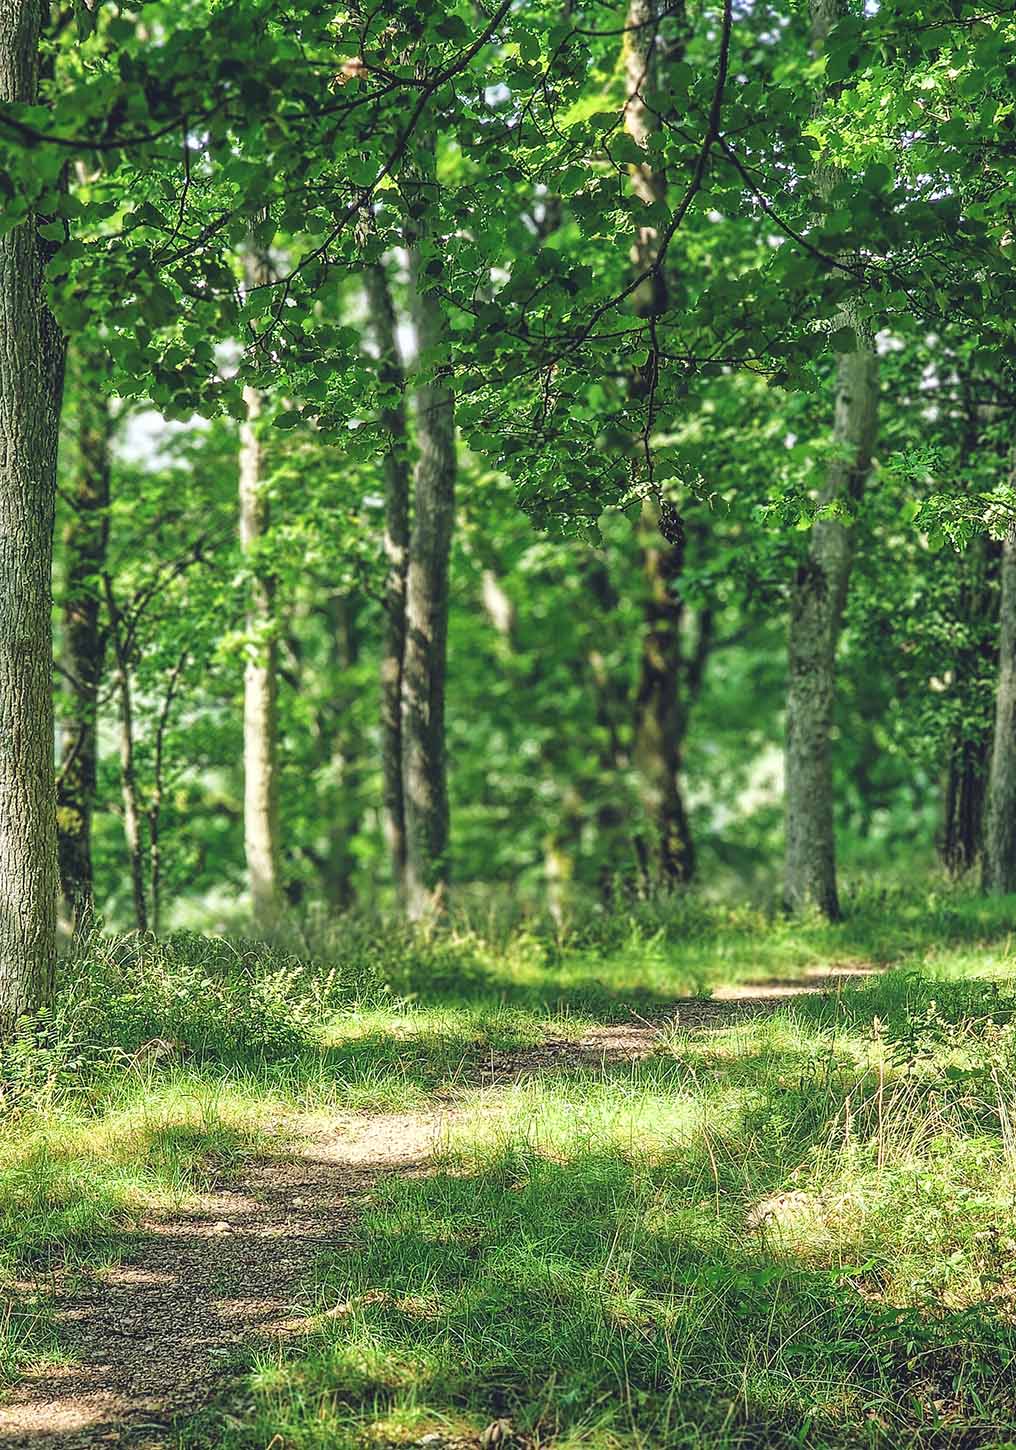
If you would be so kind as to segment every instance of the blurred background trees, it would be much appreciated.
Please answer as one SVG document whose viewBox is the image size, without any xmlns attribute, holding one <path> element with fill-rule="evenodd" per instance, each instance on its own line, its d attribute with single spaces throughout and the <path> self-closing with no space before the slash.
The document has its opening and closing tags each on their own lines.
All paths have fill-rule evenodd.
<svg viewBox="0 0 1016 1450">
<path fill-rule="evenodd" d="M 107 3 L 58 12 L 36 45 L 39 98 L 9 95 L 1 112 L 5 246 L 37 238 L 47 282 L 35 299 L 69 342 L 56 505 L 55 609 L 58 825 L 64 916 L 156 927 L 319 906 L 440 911 L 453 891 L 515 893 L 562 917 L 577 903 L 683 888 L 748 893 L 838 910 L 833 838 L 842 870 L 899 870 L 938 856 L 954 874 L 980 865 L 989 820 L 1006 854 L 1009 714 L 995 730 L 1005 550 L 1013 510 L 1011 265 L 1016 211 L 1011 73 L 1013 21 L 1004 8 L 896 0 L 868 16 L 851 5 L 645 0 L 630 5 L 404 6 L 333 14 L 260 0 L 225 8 L 193 0 L 131 12 Z"/>
</svg>

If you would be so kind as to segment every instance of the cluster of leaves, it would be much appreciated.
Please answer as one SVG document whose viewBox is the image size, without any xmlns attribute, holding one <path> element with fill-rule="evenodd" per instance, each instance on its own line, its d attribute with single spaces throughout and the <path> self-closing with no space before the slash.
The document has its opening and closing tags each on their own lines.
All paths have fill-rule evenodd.
<svg viewBox="0 0 1016 1450">
<path fill-rule="evenodd" d="M 962 319 L 978 355 L 1005 369 L 1013 343 L 1006 296 L 1012 253 L 1011 18 L 974 4 L 895 0 L 864 22 L 849 15 L 834 26 L 820 60 L 810 58 L 806 29 L 777 6 L 753 6 L 733 18 L 729 4 L 704 4 L 694 18 L 662 9 L 661 38 L 670 48 L 655 101 L 660 120 L 643 152 L 624 129 L 617 47 L 625 25 L 604 25 L 599 6 L 499 5 L 477 19 L 464 8 L 391 4 L 371 13 L 253 0 L 237 5 L 152 3 L 135 17 L 100 5 L 83 44 L 53 38 L 52 75 L 37 106 L 6 106 L 1 123 L 8 226 L 36 208 L 56 249 L 49 266 L 53 302 L 68 331 L 101 326 L 115 360 L 117 390 L 151 397 L 171 416 L 242 410 L 241 382 L 284 378 L 293 401 L 278 420 L 341 435 L 350 456 L 370 456 L 373 415 L 374 380 L 353 328 L 334 318 L 346 278 L 402 241 L 423 204 L 431 216 L 423 271 L 446 302 L 450 327 L 441 354 L 422 361 L 455 374 L 461 422 L 471 447 L 513 477 L 523 502 L 545 524 L 591 519 L 629 487 L 625 441 L 642 428 L 622 381 L 650 355 L 658 366 L 653 419 L 666 431 L 728 367 L 755 368 L 793 390 L 815 386 L 829 353 L 851 348 L 853 336 L 838 318 L 848 296 L 864 325 L 906 329 Z M 631 315 L 628 250 L 637 228 L 656 227 L 669 280 L 666 312 L 650 318 Z M 240 295 L 236 255 L 249 240 L 281 258 L 274 278 Z M 648 164 L 667 181 L 665 196 L 648 207 L 627 186 L 630 168 Z M 421 148 L 436 131 L 442 139 L 437 186 L 420 191 Z M 241 340 L 240 369 L 223 370 L 216 344 Z M 63 188 L 67 158 L 79 158 L 79 180 Z M 671 469 L 661 440 L 659 476 Z"/>
</svg>

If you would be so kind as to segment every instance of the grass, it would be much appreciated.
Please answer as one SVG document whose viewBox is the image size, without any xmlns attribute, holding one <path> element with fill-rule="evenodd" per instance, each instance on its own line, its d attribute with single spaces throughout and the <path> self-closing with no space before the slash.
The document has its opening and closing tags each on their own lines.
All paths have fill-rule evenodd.
<svg viewBox="0 0 1016 1450">
<path fill-rule="evenodd" d="M 564 1446 L 1005 1446 L 1014 1444 L 1016 1339 L 1016 1151 L 1009 1118 L 1016 1100 L 1016 998 L 990 984 L 943 986 L 900 972 L 830 1003 L 804 1002 L 775 1018 L 689 1039 L 673 1032 L 649 1061 L 605 1071 L 577 1071 L 475 1094 L 433 1175 L 385 1179 L 360 1219 L 352 1249 L 321 1262 L 317 1306 L 302 1349 L 260 1351 L 247 1368 L 248 1414 L 187 1431 L 183 1443 L 241 1450 L 276 1442 L 294 1449 L 477 1441 L 485 1425 L 503 1418 L 524 1443 Z"/>
<path fill-rule="evenodd" d="M 30 1025 L 1 1061 L 4 1139 L 0 1154 L 0 1274 L 15 1291 L 0 1327 L 0 1377 L 60 1354 L 46 1306 L 46 1282 L 116 1254 L 143 1215 L 184 1204 L 209 1179 L 277 1146 L 265 1128 L 294 1109 L 409 1109 L 455 1089 L 455 1129 L 432 1174 L 382 1179 L 356 1222 L 353 1246 L 319 1263 L 304 1335 L 286 1347 L 254 1345 L 240 1362 L 237 1397 L 177 1430 L 187 1450 L 470 1444 L 495 1420 L 528 1445 L 735 1450 L 747 1446 L 1016 1447 L 1016 999 L 1010 986 L 1016 905 L 957 893 L 867 892 L 838 927 L 684 903 L 651 903 L 556 934 L 531 923 L 464 925 L 426 939 L 345 922 L 341 939 L 317 941 L 317 966 L 283 950 L 189 937 L 165 944 L 92 941 L 50 1016 Z M 833 999 L 795 999 L 777 1015 L 716 1032 L 661 1031 L 653 1057 L 614 1069 L 553 1070 L 515 1085 L 479 1089 L 473 1069 L 488 1056 L 652 1009 L 729 982 L 795 977 L 815 967 L 865 959 L 894 969 Z"/>
</svg>

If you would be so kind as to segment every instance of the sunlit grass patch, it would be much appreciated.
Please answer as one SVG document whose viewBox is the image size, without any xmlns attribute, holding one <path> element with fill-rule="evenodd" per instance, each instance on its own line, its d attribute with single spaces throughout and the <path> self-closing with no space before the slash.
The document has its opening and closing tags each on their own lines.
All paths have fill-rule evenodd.
<svg viewBox="0 0 1016 1450">
<path fill-rule="evenodd" d="M 89 1252 L 145 1210 L 177 1206 L 209 1175 L 266 1144 L 258 1119 L 263 1105 L 220 1086 L 179 1078 L 150 1089 L 129 1090 L 100 1114 L 73 1111 L 24 1120 L 0 1147 L 0 1264 L 9 1268 L 44 1253 L 59 1253 L 62 1262 L 82 1246 Z"/>
<path fill-rule="evenodd" d="M 574 1070 L 472 1093 L 431 1176 L 382 1180 L 358 1219 L 353 1245 L 323 1263 L 318 1280 L 318 1309 L 301 1344 L 260 1355 L 250 1373 L 251 1419 L 221 1430 L 223 1447 L 258 1446 L 277 1434 L 294 1446 L 417 1444 L 449 1423 L 474 1444 L 485 1425 L 502 1417 L 524 1443 L 608 1447 L 872 1446 L 1005 1445 L 1015 1419 L 1016 1311 L 1009 1282 L 1015 1178 L 1007 1123 L 1015 1090 L 1011 998 L 988 983 L 942 986 L 902 972 L 820 1003 L 797 998 L 776 1016 L 697 1035 L 664 1033 L 655 1056 L 643 1062 Z"/>
<path fill-rule="evenodd" d="M 181 1077 L 152 1086 L 129 1080 L 101 1112 L 89 1112 L 79 1106 L 22 1115 L 0 1143 L 0 1382 L 12 1379 L 24 1364 L 58 1363 L 59 1351 L 51 1320 L 49 1291 L 59 1282 L 68 1284 L 84 1267 L 94 1271 L 116 1257 L 126 1238 L 146 1215 L 168 1213 L 186 1204 L 216 1175 L 270 1145 L 261 1124 L 264 1103 L 227 1088 Z"/>
<path fill-rule="evenodd" d="M 673 1199 L 665 1180 L 610 1155 L 581 1155 L 566 1165 L 514 1154 L 474 1175 L 445 1174 L 426 1181 L 390 1180 L 362 1222 L 356 1255 L 332 1262 L 322 1281 L 323 1303 L 338 1295 L 348 1312 L 326 1322 L 300 1357 L 261 1362 L 251 1377 L 254 1419 L 222 1444 L 255 1445 L 273 1432 L 298 1445 L 370 1444 L 393 1415 L 466 1416 L 476 1431 L 498 1415 L 538 1443 L 612 1445 L 917 1444 L 938 1419 L 971 1428 L 1011 1409 L 1004 1387 L 1013 1347 L 1009 1325 L 989 1312 L 959 1316 L 917 1308 L 897 1311 L 858 1292 L 845 1268 L 814 1270 L 775 1265 L 757 1241 L 738 1241 L 709 1206 Z M 943 1409 L 924 1404 L 933 1391 Z"/>
<path fill-rule="evenodd" d="M 369 1194 L 342 1250 L 323 1261 L 297 1332 L 246 1354 L 240 1403 L 181 1429 L 182 1444 L 252 1450 L 278 1441 L 297 1450 L 477 1441 L 485 1426 L 502 1419 L 525 1444 L 633 1449 L 1002 1445 L 1016 1416 L 1013 1402 L 1016 1234 L 1016 995 L 1007 984 L 1013 905 L 869 893 L 841 926 L 784 920 L 687 898 L 642 903 L 562 932 L 517 922 L 498 937 L 459 921 L 443 932 L 378 934 L 356 924 L 318 964 L 255 946 L 181 940 L 139 966 L 134 947 L 119 945 L 4 1056 L 7 1143 L 0 1155 L 0 1216 L 9 1276 L 103 1262 L 143 1216 L 183 1204 L 214 1173 L 266 1148 L 262 1130 L 352 1112 L 399 1113 L 440 1103 L 449 1120 L 432 1172 L 385 1178 Z M 792 997 L 757 1018 L 672 1017 L 682 996 L 860 963 L 888 964 L 890 970 L 820 997 Z M 653 1057 L 598 1065 L 537 1050 L 546 1037 L 578 1036 L 594 1021 L 655 1023 Z M 42 1296 L 9 1316 L 0 1373 L 55 1350 Z M 514 1052 L 528 1058 L 520 1081 L 510 1071 Z"/>
<path fill-rule="evenodd" d="M 459 1005 L 443 1002 L 433 1006 L 411 1004 L 396 1010 L 377 1010 L 332 1019 L 322 1031 L 320 1065 L 314 1086 L 316 1100 L 350 1108 L 398 1109 L 418 1105 L 438 1089 L 447 1091 L 467 1079 L 495 1053 L 524 1049 L 542 1042 L 549 1031 L 567 1030 L 567 1026 L 541 1014 L 503 1006 L 498 1001 Z"/>
</svg>

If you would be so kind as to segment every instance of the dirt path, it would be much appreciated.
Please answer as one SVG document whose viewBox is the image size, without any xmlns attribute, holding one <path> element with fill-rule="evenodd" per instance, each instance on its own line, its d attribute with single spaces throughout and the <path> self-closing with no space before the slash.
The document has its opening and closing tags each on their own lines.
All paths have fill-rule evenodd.
<svg viewBox="0 0 1016 1450">
<path fill-rule="evenodd" d="M 207 1404 L 229 1371 L 231 1358 L 243 1345 L 284 1333 L 299 1303 L 301 1288 L 318 1254 L 342 1244 L 354 1203 L 382 1171 L 414 1171 L 427 1162 L 443 1128 L 441 1114 L 417 1114 L 336 1118 L 326 1136 L 306 1141 L 297 1157 L 255 1164 L 247 1171 L 242 1190 L 232 1185 L 206 1194 L 191 1212 L 147 1223 L 117 1267 L 90 1277 L 83 1288 L 58 1309 L 57 1320 L 74 1363 L 27 1378 L 0 1410 L 0 1444 L 5 1447 L 162 1446 L 172 1419 Z"/>
<path fill-rule="evenodd" d="M 75 1450 L 103 1446 L 150 1450 L 169 1445 L 172 1421 L 208 1405 L 229 1379 L 232 1361 L 244 1346 L 269 1343 L 298 1329 L 302 1295 L 317 1255 L 342 1245 L 358 1200 L 382 1174 L 424 1172 L 446 1128 L 460 1110 L 453 1097 L 434 1109 L 394 1115 L 350 1114 L 334 1118 L 287 1159 L 255 1163 L 245 1170 L 244 1180 L 209 1192 L 190 1212 L 147 1222 L 117 1267 L 91 1275 L 57 1307 L 57 1321 L 69 1364 L 30 1376 L 0 1405 L 0 1447 L 8 1450 Z M 663 1033 L 675 1024 L 690 1031 L 715 1030 L 783 1006 L 788 995 L 828 992 L 863 974 L 854 970 L 820 974 L 795 983 L 768 983 L 733 989 L 722 998 L 682 1001 L 668 1020 L 596 1027 L 579 1039 L 553 1039 L 526 1051 L 493 1056 L 477 1077 L 487 1084 L 516 1081 L 527 1075 L 634 1061 L 656 1052 Z"/>
</svg>

